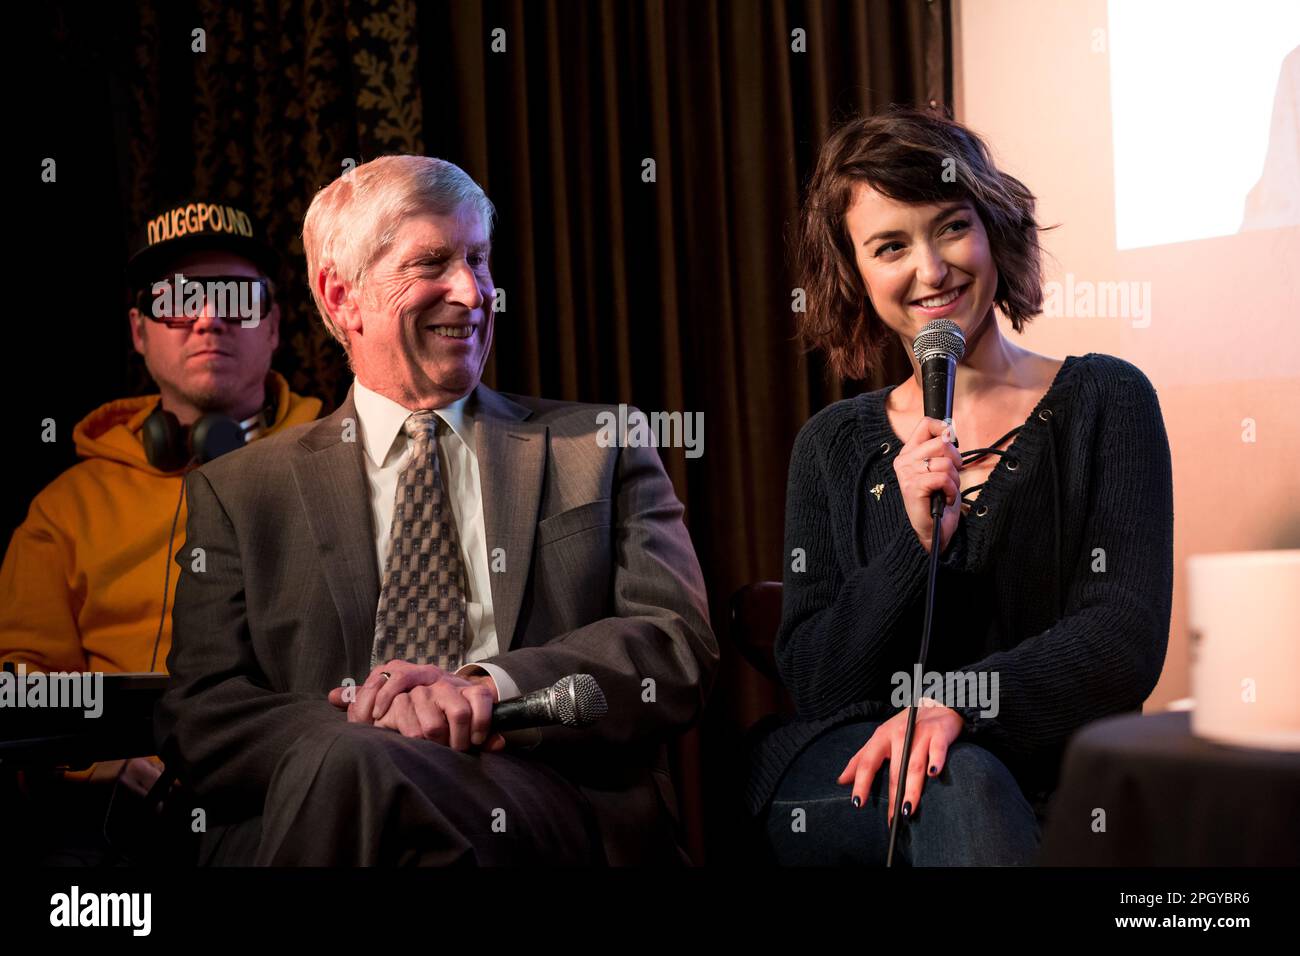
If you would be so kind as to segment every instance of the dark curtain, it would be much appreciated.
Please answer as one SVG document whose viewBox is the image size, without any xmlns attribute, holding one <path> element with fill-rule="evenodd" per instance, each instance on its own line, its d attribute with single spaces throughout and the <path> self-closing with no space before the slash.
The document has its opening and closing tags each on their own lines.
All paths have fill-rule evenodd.
<svg viewBox="0 0 1300 956">
<path fill-rule="evenodd" d="M 58 7 L 50 14 L 49 93 L 59 114 L 39 155 L 62 149 L 67 187 L 53 203 L 97 210 L 78 240 L 101 250 L 81 346 L 95 352 L 72 360 L 84 372 L 57 409 L 67 424 L 108 398 L 151 390 L 142 365 L 130 350 L 121 287 L 113 279 L 126 253 L 126 232 L 160 203 L 192 192 L 243 203 L 265 221 L 287 259 L 280 282 L 284 323 L 277 365 L 297 391 L 319 395 L 333 408 L 350 384 L 343 357 L 316 319 L 305 284 L 300 227 L 311 195 L 345 168 L 386 153 L 417 152 L 452 159 L 480 182 L 499 209 L 492 274 L 507 296 L 485 382 L 506 391 L 704 414 L 704 454 L 687 460 L 682 449 L 663 450 L 704 570 L 724 660 L 705 721 L 676 748 L 675 763 L 691 850 L 698 861 L 726 859 L 739 835 L 734 758 L 743 728 L 783 705 L 779 691 L 736 655 L 727 633 L 727 599 L 743 583 L 781 577 L 785 484 L 789 451 L 798 428 L 817 408 L 861 389 L 903 380 L 909 365 L 900 348 L 879 380 L 847 385 L 827 381 L 822 363 L 796 346 L 786 239 L 817 149 L 837 120 L 895 102 L 946 108 L 951 91 L 950 1 L 704 0 L 635 3 L 508 0 L 381 3 L 370 0 L 145 2 L 132 10 Z M 71 460 L 70 449 L 43 449 L 31 493 Z M 52 327 L 29 329 L 33 346 L 54 346 Z M 68 248 L 69 235 L 51 226 L 52 248 Z M 201 27 L 207 51 L 193 50 Z"/>
</svg>

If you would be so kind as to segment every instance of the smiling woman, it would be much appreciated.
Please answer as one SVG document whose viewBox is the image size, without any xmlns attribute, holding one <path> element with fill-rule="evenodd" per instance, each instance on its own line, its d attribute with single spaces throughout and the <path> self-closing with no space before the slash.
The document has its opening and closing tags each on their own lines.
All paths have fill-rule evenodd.
<svg viewBox="0 0 1300 956">
<path fill-rule="evenodd" d="M 807 309 L 799 315 L 799 333 L 806 345 L 826 350 L 833 374 L 860 379 L 880 367 L 881 351 L 893 334 L 881 318 L 885 303 L 870 274 L 899 261 L 913 235 L 931 231 L 937 240 L 951 241 L 976 228 L 991 257 L 984 277 L 990 284 L 972 311 L 983 319 L 990 303 L 997 305 L 1018 333 L 1041 308 L 1040 248 L 1033 195 L 1019 180 L 995 168 L 986 145 L 970 130 L 937 114 L 899 108 L 851 121 L 836 131 L 825 143 L 808 189 L 801 226 L 795 241 L 796 268 L 806 292 Z M 855 224 L 875 220 L 889 206 L 897 207 L 904 221 L 868 235 L 850 235 Z M 958 276 L 946 289 L 917 287 L 912 302 L 968 284 L 975 276 Z M 949 315 L 952 310 L 920 308 L 916 315 L 927 320 Z"/>
<path fill-rule="evenodd" d="M 999 171 L 976 134 L 937 114 L 898 109 L 846 123 L 827 140 L 809 185 L 795 253 L 808 308 L 799 325 L 805 343 L 825 350 L 831 372 L 856 379 L 879 367 L 882 350 L 895 338 L 907 351 L 927 323 L 944 318 L 966 342 L 955 380 L 951 424 L 925 416 L 918 364 L 906 381 L 833 404 L 807 421 L 792 449 L 787 493 L 784 594 L 774 657 L 799 714 L 756 744 L 748 793 L 774 858 L 781 863 L 884 863 L 891 819 L 903 815 L 898 851 L 909 865 L 1001 865 L 1032 863 L 1066 740 L 1091 720 L 1139 707 L 1158 679 L 1167 643 L 1172 587 L 1172 486 L 1168 443 L 1154 390 L 1141 371 L 1121 359 L 1095 353 L 1060 360 L 1033 354 L 1002 337 L 997 310 L 1019 331 L 1041 309 L 1040 251 L 1033 196 L 1021 182 Z M 929 669 L 945 678 L 917 709 L 910 763 L 899 767 L 908 718 L 890 693 L 917 659 L 930 561 L 938 564 Z M 994 699 L 974 707 L 959 691 L 959 674 L 994 687 Z M 936 558 L 930 499 L 944 496 Z M 964 514 L 965 497 L 983 488 L 977 504 Z M 959 455 L 956 430 L 969 440 Z"/>
</svg>

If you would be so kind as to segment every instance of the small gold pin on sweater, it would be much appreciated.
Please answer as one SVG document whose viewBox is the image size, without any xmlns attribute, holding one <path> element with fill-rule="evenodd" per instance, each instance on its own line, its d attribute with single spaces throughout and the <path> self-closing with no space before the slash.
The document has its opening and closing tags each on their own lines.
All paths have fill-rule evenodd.
<svg viewBox="0 0 1300 956">
<path fill-rule="evenodd" d="M 884 489 L 884 484 L 880 483 L 870 489 L 878 502 L 881 498 L 881 496 Z"/>
</svg>

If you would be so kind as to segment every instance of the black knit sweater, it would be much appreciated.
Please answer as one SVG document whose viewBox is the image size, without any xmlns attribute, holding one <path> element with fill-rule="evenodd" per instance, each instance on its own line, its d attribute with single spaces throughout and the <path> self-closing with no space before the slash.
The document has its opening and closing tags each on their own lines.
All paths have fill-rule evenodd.
<svg viewBox="0 0 1300 956">
<path fill-rule="evenodd" d="M 967 723 L 962 737 L 986 746 L 1004 761 L 1040 814 L 1056 782 L 1064 746 L 1074 732 L 1094 719 L 1139 708 L 1156 683 L 1165 660 L 1173 584 L 1171 456 L 1156 392 L 1139 368 L 1115 356 L 1093 353 L 1066 358 L 1054 381 L 1004 452 L 941 556 L 927 670 L 997 673 L 999 714 L 981 717 L 979 705 L 957 708 Z M 891 717 L 892 674 L 913 671 L 920 647 L 928 556 L 907 518 L 892 463 L 904 442 L 893 432 L 884 408 L 892 386 L 833 404 L 805 423 L 792 450 L 787 493 L 783 614 L 775 649 L 779 671 L 796 704 L 798 717 L 764 736 L 750 753 L 749 810 L 761 813 L 791 761 L 818 735 L 845 722 Z"/>
</svg>

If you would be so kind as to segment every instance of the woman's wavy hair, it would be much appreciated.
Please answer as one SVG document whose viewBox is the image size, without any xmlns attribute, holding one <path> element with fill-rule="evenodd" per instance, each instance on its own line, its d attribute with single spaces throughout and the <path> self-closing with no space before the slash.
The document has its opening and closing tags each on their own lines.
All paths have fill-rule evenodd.
<svg viewBox="0 0 1300 956">
<path fill-rule="evenodd" d="M 882 356 L 892 334 L 873 309 L 859 271 L 845 220 L 855 185 L 864 182 L 881 194 L 903 203 L 934 204 L 966 199 L 973 204 L 985 228 L 999 277 L 993 301 L 1018 331 L 1042 309 L 1040 229 L 1035 217 L 1035 197 L 1019 180 L 996 169 L 984 140 L 964 126 L 940 114 L 894 105 L 874 115 L 852 119 L 837 128 L 823 146 L 809 183 L 795 237 L 794 264 L 799 286 L 805 291 L 805 311 L 797 315 L 797 331 L 804 346 L 825 351 L 830 373 L 842 378 L 861 379 L 880 369 Z"/>
</svg>

